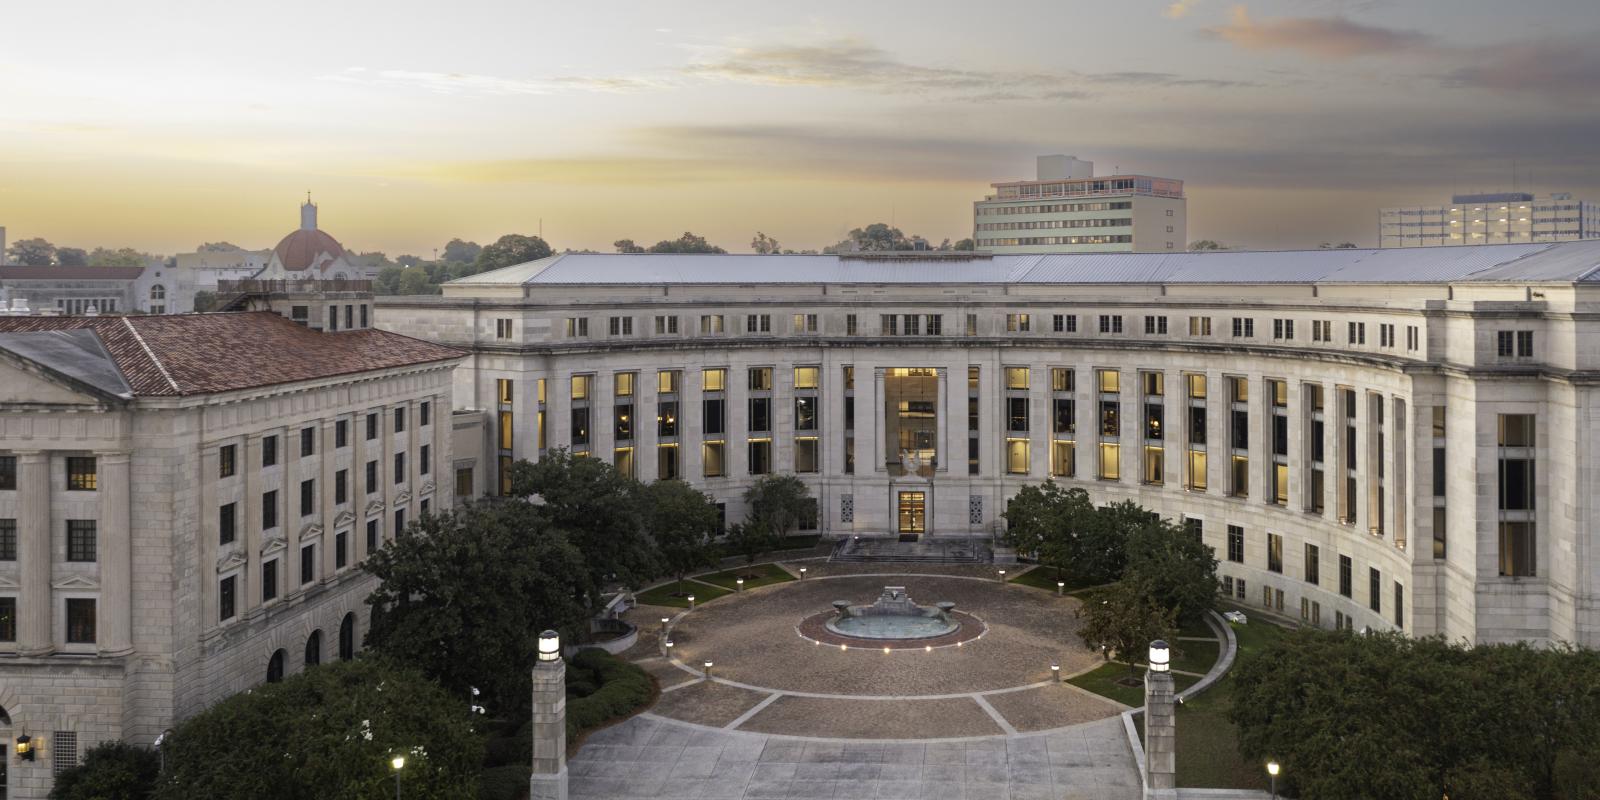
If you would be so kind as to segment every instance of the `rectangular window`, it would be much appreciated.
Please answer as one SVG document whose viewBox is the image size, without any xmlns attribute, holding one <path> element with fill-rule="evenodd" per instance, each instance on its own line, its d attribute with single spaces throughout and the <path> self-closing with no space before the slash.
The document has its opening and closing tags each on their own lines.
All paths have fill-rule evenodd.
<svg viewBox="0 0 1600 800">
<path fill-rule="evenodd" d="M 68 457 L 66 461 L 67 471 L 67 490 L 74 491 L 91 491 L 97 489 L 97 463 L 95 457 Z"/>
<path fill-rule="evenodd" d="M 1305 581 L 1314 585 L 1320 584 L 1320 552 L 1317 545 L 1306 543 L 1305 548 Z"/>
<path fill-rule="evenodd" d="M 1283 570 L 1283 540 L 1280 534 L 1267 533 L 1266 537 L 1267 543 L 1267 567 L 1269 571 L 1281 574 Z"/>
<path fill-rule="evenodd" d="M 17 486 L 17 461 L 15 456 L 0 455 L 0 491 L 16 490 Z"/>
<path fill-rule="evenodd" d="M 278 436 L 266 436 L 262 438 L 262 461 L 261 466 L 265 468 L 277 465 L 277 454 Z"/>
<path fill-rule="evenodd" d="M 1394 598 L 1394 622 L 1397 628 L 1403 630 L 1404 626 L 1404 588 L 1402 584 L 1397 581 L 1393 584 Z"/>
<path fill-rule="evenodd" d="M 275 599 L 278 593 L 278 579 L 277 574 L 278 562 L 277 558 L 261 562 L 261 594 L 263 603 Z"/>
<path fill-rule="evenodd" d="M 815 389 L 819 388 L 819 368 L 814 366 L 794 367 L 794 388 L 799 389 Z"/>
<path fill-rule="evenodd" d="M 708 441 L 703 444 L 702 449 L 703 473 L 705 477 L 721 477 L 726 475 L 725 443 L 721 441 Z"/>
<path fill-rule="evenodd" d="M 1241 526 L 1227 525 L 1227 561 L 1235 563 L 1244 563 L 1244 530 Z"/>
<path fill-rule="evenodd" d="M 271 490 L 263 493 L 261 510 L 262 514 L 262 530 L 270 530 L 278 526 L 278 503 L 276 490 Z"/>
<path fill-rule="evenodd" d="M 1212 320 L 1210 317 L 1192 316 L 1188 319 L 1189 325 L 1189 334 L 1192 336 L 1208 336 L 1212 335 Z"/>
<path fill-rule="evenodd" d="M 95 562 L 97 558 L 97 520 L 66 520 L 67 549 L 67 562 Z"/>
<path fill-rule="evenodd" d="M 305 585 L 315 581 L 316 563 L 315 544 L 302 546 L 300 552 L 300 584 Z"/>
<path fill-rule="evenodd" d="M 501 340 L 510 339 L 512 336 L 512 319 L 506 318 L 496 318 L 496 338 Z"/>
<path fill-rule="evenodd" d="M 1122 315 L 1099 315 L 1099 333 L 1118 334 L 1123 333 L 1123 319 Z"/>
<path fill-rule="evenodd" d="M 658 429 L 658 436 L 665 438 L 673 438 L 678 435 L 677 424 L 678 403 L 674 401 L 660 401 L 658 405 L 657 415 Z"/>
<path fill-rule="evenodd" d="M 341 449 L 348 446 L 348 421 L 341 419 L 336 421 L 335 426 L 335 445 L 336 449 Z"/>
<path fill-rule="evenodd" d="M 233 618 L 236 613 L 236 576 L 229 576 L 222 579 L 219 584 L 219 621 L 226 621 Z"/>
<path fill-rule="evenodd" d="M 17 521 L 13 518 L 0 519 L 0 561 L 17 561 Z"/>
<path fill-rule="evenodd" d="M 679 318 L 674 315 L 658 315 L 654 317 L 654 326 L 656 335 L 664 335 L 677 334 L 679 331 Z"/>
<path fill-rule="evenodd" d="M 1519 358 L 1531 358 L 1534 354 L 1534 335 L 1533 331 L 1516 331 L 1516 356 Z"/>
<path fill-rule="evenodd" d="M 798 333 L 816 333 L 818 330 L 818 315 L 814 314 L 795 314 L 793 317 L 793 332 Z"/>
<path fill-rule="evenodd" d="M 429 445 L 423 444 L 419 450 L 419 475 L 429 475 L 431 467 L 431 453 Z"/>
<path fill-rule="evenodd" d="M 1369 568 L 1369 606 L 1372 611 L 1376 613 L 1381 613 L 1381 575 L 1378 569 L 1374 568 Z"/>
<path fill-rule="evenodd" d="M 378 550 L 380 534 L 379 527 L 380 519 L 371 519 L 366 522 L 366 552 L 370 555 Z"/>
<path fill-rule="evenodd" d="M 657 445 L 657 472 L 659 480 L 674 480 L 679 478 L 678 444 L 669 443 Z"/>
<path fill-rule="evenodd" d="M 309 479 L 301 482 L 300 487 L 300 514 L 302 517 L 312 515 L 314 511 L 315 479 Z"/>
<path fill-rule="evenodd" d="M 633 329 L 633 317 L 620 317 L 614 316 L 609 318 L 608 324 L 610 336 L 628 336 L 632 335 Z"/>
<path fill-rule="evenodd" d="M 819 472 L 818 439 L 813 437 L 797 437 L 795 441 L 795 457 L 794 472 L 799 473 L 814 473 Z"/>
<path fill-rule="evenodd" d="M 365 466 L 365 493 L 369 495 L 378 492 L 378 460 L 369 460 Z"/>
<path fill-rule="evenodd" d="M 394 468 L 393 473 L 394 483 L 397 485 L 404 483 L 406 475 L 405 466 L 405 459 L 406 453 L 394 453 Z"/>
<path fill-rule="evenodd" d="M 236 503 L 228 503 L 221 506 L 219 510 L 219 545 L 226 545 L 232 543 L 236 537 L 236 513 L 237 507 Z"/>
<path fill-rule="evenodd" d="M 748 403 L 749 412 L 748 417 L 748 430 L 752 432 L 767 432 L 771 430 L 771 399 L 765 397 L 751 398 Z"/>
<path fill-rule="evenodd" d="M 1239 338 L 1253 338 L 1254 334 L 1253 327 L 1254 318 L 1242 318 L 1236 317 L 1232 319 L 1232 336 Z"/>
<path fill-rule="evenodd" d="M 588 318 L 566 318 L 565 323 L 565 333 L 568 338 L 581 337 L 588 337 Z"/>
<path fill-rule="evenodd" d="M 721 368 L 702 369 L 702 382 L 703 390 L 707 392 L 716 392 L 725 390 L 726 382 L 726 370 Z"/>
<path fill-rule="evenodd" d="M 225 445 L 219 448 L 218 475 L 219 479 L 224 478 L 228 478 L 234 476 L 236 471 L 236 445 Z"/>
<path fill-rule="evenodd" d="M 749 473 L 753 475 L 769 474 L 771 470 L 770 454 L 771 444 L 770 439 L 753 439 L 748 442 Z"/>
<path fill-rule="evenodd" d="M 795 430 L 800 431 L 815 431 L 818 427 L 817 420 L 818 398 L 811 396 L 795 397 Z"/>
<path fill-rule="evenodd" d="M 718 398 L 708 398 L 703 401 L 703 432 L 708 435 L 719 435 L 725 433 L 725 400 Z"/>
<path fill-rule="evenodd" d="M 394 432 L 399 433 L 406 431 L 406 409 L 402 407 L 393 410 Z"/>
<path fill-rule="evenodd" d="M 96 600 L 85 598 L 69 598 L 65 600 L 67 621 L 66 641 L 70 644 L 92 644 L 96 642 Z M 59 738 L 55 744 L 59 761 L 61 743 Z M 73 748 L 75 752 L 75 735 Z"/>
<path fill-rule="evenodd" d="M 394 528 L 397 537 L 404 532 L 406 523 L 406 511 L 402 509 L 394 511 Z"/>
<path fill-rule="evenodd" d="M 746 329 L 747 333 L 771 333 L 771 322 L 770 315 L 760 315 L 752 314 L 746 316 Z"/>
<path fill-rule="evenodd" d="M 702 315 L 700 318 L 700 333 L 703 335 L 717 335 L 724 332 L 724 315 Z"/>
<path fill-rule="evenodd" d="M 300 429 L 300 455 L 302 458 L 311 456 L 315 454 L 315 429 L 310 427 Z"/>
<path fill-rule="evenodd" d="M 366 425 L 365 440 L 372 441 L 378 438 L 379 416 L 380 412 L 369 412 L 366 417 Z M 507 382 L 508 387 L 510 382 Z"/>
<path fill-rule="evenodd" d="M 893 314 L 884 314 L 880 316 L 880 335 L 887 336 L 898 335 L 898 316 Z"/>
<path fill-rule="evenodd" d="M 1165 335 L 1168 331 L 1168 320 L 1166 316 L 1145 316 L 1144 321 L 1145 333 L 1148 335 Z"/>
<path fill-rule="evenodd" d="M 965 324 L 965 335 L 970 336 L 977 336 L 977 315 L 970 313 L 966 315 Z"/>
<path fill-rule="evenodd" d="M 658 370 L 658 393 L 663 394 L 674 394 L 678 392 L 680 387 L 682 374 L 680 370 Z"/>
<path fill-rule="evenodd" d="M 348 489 L 347 485 L 348 481 L 347 470 L 338 470 L 335 474 L 335 503 L 341 505 L 348 502 Z"/>
<path fill-rule="evenodd" d="M 1535 416 L 1526 414 L 1503 414 L 1498 416 L 1498 532 L 1501 576 L 1528 577 L 1537 575 L 1536 500 Z"/>
<path fill-rule="evenodd" d="M 1006 442 L 1006 470 L 1008 474 L 1028 474 L 1030 454 L 1028 439 L 1008 438 Z"/>
<path fill-rule="evenodd" d="M 772 388 L 772 368 L 768 367 L 759 367 L 748 369 L 748 388 L 752 391 L 770 391 Z"/>
</svg>

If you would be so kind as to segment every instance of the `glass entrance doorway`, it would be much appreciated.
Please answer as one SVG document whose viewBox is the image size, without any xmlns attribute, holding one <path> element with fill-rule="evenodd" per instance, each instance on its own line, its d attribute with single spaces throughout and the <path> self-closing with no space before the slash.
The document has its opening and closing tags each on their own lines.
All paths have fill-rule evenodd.
<svg viewBox="0 0 1600 800">
<path fill-rule="evenodd" d="M 926 498 L 924 491 L 900 491 L 898 495 L 897 511 L 898 529 L 901 541 L 916 541 L 925 531 L 925 520 Z"/>
</svg>

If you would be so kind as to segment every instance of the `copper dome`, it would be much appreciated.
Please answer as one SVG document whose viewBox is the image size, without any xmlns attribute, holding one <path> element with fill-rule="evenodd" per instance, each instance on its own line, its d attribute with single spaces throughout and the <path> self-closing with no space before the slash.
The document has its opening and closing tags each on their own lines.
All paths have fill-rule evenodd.
<svg viewBox="0 0 1600 800">
<path fill-rule="evenodd" d="M 341 244 L 327 233 L 316 229 L 298 229 L 283 238 L 273 250 L 285 270 L 303 270 L 318 265 L 321 254 L 326 254 L 331 261 L 346 254 Z"/>
</svg>

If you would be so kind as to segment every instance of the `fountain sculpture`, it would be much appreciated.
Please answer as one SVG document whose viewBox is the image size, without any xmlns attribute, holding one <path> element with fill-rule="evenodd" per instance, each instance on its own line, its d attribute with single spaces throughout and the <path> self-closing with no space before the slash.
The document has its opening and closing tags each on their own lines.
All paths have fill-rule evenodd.
<svg viewBox="0 0 1600 800">
<path fill-rule="evenodd" d="M 825 622 L 826 629 L 843 636 L 866 639 L 895 640 L 932 638 L 950 633 L 960 628 L 960 623 L 951 616 L 956 604 L 949 602 L 941 602 L 932 607 L 919 606 L 911 600 L 903 586 L 886 586 L 876 601 L 869 605 L 853 605 L 848 601 L 840 600 L 832 602 L 837 615 Z"/>
</svg>

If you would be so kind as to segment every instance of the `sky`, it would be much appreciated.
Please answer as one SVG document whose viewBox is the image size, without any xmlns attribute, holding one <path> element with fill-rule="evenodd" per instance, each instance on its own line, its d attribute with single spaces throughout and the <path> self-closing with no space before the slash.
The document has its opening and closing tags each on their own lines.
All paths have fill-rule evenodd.
<svg viewBox="0 0 1600 800">
<path fill-rule="evenodd" d="M 1446 202 L 1453 191 L 1563 191 L 1600 201 L 1600 4 L 1590 0 L 1059 0 L 648 1 L 636 2 L 277 0 L 270 2 L 62 0 L 8 4 L 0 56 L 0 221 L 12 241 L 39 235 L 59 245 L 185 252 L 208 240 L 267 248 L 299 224 L 297 206 L 309 191 L 320 206 L 321 226 L 354 250 L 428 256 L 453 236 L 486 243 L 505 233 L 541 233 L 556 247 L 607 249 L 620 237 L 647 244 L 692 230 L 731 250 L 745 250 L 757 229 L 796 249 L 831 245 L 852 228 L 883 220 L 936 241 L 971 236 L 971 206 L 997 181 L 1032 178 L 1035 155 L 1061 152 L 1096 162 L 1097 171 L 1152 174 L 1186 181 L 1190 236 L 1258 249 L 1314 246 L 1324 241 L 1374 244 L 1380 206 Z"/>
</svg>

